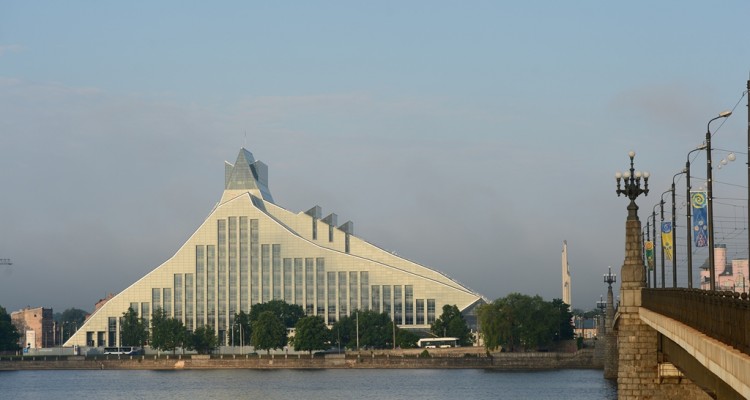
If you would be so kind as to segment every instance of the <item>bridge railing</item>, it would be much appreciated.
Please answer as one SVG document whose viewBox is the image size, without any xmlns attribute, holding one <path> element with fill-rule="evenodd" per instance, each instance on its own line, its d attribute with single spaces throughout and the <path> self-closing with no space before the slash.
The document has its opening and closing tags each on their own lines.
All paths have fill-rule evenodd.
<svg viewBox="0 0 750 400">
<path fill-rule="evenodd" d="M 733 347 L 746 354 L 750 354 L 750 301 L 747 294 L 728 291 L 710 291 L 695 289 L 676 288 L 672 289 L 653 289 L 645 288 L 642 292 L 642 301 L 643 307 L 683 323 L 713 338 Z"/>
</svg>

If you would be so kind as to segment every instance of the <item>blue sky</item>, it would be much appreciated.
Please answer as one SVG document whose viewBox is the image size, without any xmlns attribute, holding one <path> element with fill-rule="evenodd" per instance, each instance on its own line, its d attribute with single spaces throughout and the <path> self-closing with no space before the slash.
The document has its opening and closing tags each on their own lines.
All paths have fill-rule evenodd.
<svg viewBox="0 0 750 400">
<path fill-rule="evenodd" d="M 747 99 L 743 94 L 750 71 L 746 24 L 750 9 L 748 2 L 558 2 L 212 2 L 0 2 L 0 188 L 0 258 L 11 258 L 15 264 L 0 271 L 0 305 L 13 310 L 27 305 L 89 308 L 108 292 L 118 292 L 170 257 L 199 225 L 222 194 L 224 160 L 233 161 L 242 145 L 270 166 L 270 188 L 278 204 L 295 212 L 317 205 L 353 222 L 358 237 L 444 272 L 493 300 L 514 291 L 560 298 L 560 250 L 567 239 L 573 279 L 573 307 L 590 309 L 605 291 L 601 276 L 611 264 L 617 272 L 624 258 L 624 222 L 627 200 L 615 196 L 614 172 L 628 167 L 627 150 L 637 151 L 636 167 L 652 172 L 651 194 L 638 203 L 649 212 L 684 164 L 687 153 L 704 141 L 706 122 L 726 108 L 736 111 L 723 125 L 713 123 L 714 147 L 737 152 L 738 161 L 717 172 L 717 196 L 726 198 L 717 214 L 726 217 L 729 254 L 747 257 L 746 207 L 732 202 L 746 197 Z M 693 179 L 706 178 L 704 169 L 694 168 Z M 694 259 L 706 259 L 698 249 Z"/>
</svg>

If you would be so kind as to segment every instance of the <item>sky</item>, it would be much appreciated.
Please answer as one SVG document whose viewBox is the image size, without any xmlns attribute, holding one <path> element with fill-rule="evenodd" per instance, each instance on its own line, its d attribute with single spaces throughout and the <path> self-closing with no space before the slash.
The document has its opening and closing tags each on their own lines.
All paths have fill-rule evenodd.
<svg viewBox="0 0 750 400">
<path fill-rule="evenodd" d="M 747 82 L 750 72 L 747 20 L 750 3 L 740 0 L 715 3 L 701 1 L 625 2 L 493 1 L 141 2 L 21 2 L 0 0 L 0 255 L 14 264 L 0 267 L 0 305 L 11 311 L 27 306 L 92 310 L 96 300 L 124 289 L 171 257 L 207 217 L 223 191 L 225 159 L 232 163 L 243 146 L 269 166 L 269 186 L 277 204 L 295 213 L 319 204 L 324 214 L 337 213 L 339 221 L 354 221 L 355 235 L 401 256 L 443 272 L 491 300 L 516 292 L 560 299 L 562 242 L 567 240 L 574 308 L 591 309 L 607 289 L 601 277 L 610 265 L 617 275 L 624 260 L 624 229 L 628 200 L 616 195 L 615 171 L 629 168 L 628 150 L 636 151 L 635 168 L 651 172 L 648 197 L 638 198 L 643 222 L 685 164 L 687 153 L 704 141 L 707 122 L 725 109 L 735 114 L 711 124 L 714 163 L 734 151 L 738 160 L 715 172 L 719 241 L 728 242 L 730 256 L 747 257 Z M 706 178 L 704 153 L 695 152 L 693 183 Z M 684 256 L 678 256 L 680 285 L 685 286 Z M 678 200 L 684 202 L 684 180 L 676 179 Z M 697 249 L 693 258 L 704 260 L 708 254 Z"/>
</svg>

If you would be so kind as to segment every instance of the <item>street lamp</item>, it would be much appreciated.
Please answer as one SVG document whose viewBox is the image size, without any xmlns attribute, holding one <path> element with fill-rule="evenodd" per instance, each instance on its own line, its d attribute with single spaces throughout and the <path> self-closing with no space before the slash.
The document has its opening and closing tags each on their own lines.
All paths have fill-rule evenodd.
<svg viewBox="0 0 750 400">
<path fill-rule="evenodd" d="M 687 155 L 685 170 L 686 178 L 686 197 L 687 201 L 686 220 L 686 232 L 687 266 L 688 289 L 693 287 L 692 268 L 692 225 L 691 221 L 692 215 L 692 202 L 690 177 L 690 156 L 693 152 L 706 149 L 706 144 L 703 144 L 695 149 L 690 151 Z"/>
<path fill-rule="evenodd" d="M 707 207 L 708 229 L 709 264 L 709 276 L 710 280 L 709 285 L 709 290 L 715 290 L 715 284 L 714 245 L 715 247 L 714 236 L 713 209 L 712 188 L 712 172 L 711 149 L 711 139 L 710 124 L 715 120 L 728 117 L 733 113 L 730 111 L 723 111 L 717 116 L 708 121 L 707 125 L 706 136 L 707 168 Z"/>
<path fill-rule="evenodd" d="M 628 155 L 630 159 L 630 170 L 623 173 L 618 171 L 615 175 L 617 183 L 617 188 L 616 192 L 618 197 L 622 194 L 629 198 L 630 202 L 627 208 L 628 210 L 628 220 L 637 220 L 637 213 L 638 207 L 635 202 L 635 199 L 641 194 L 647 195 L 649 190 L 648 187 L 648 180 L 651 175 L 647 172 L 636 171 L 634 168 L 634 158 L 636 153 L 633 151 L 629 151 Z M 641 178 L 643 177 L 644 185 L 642 189 L 640 185 Z M 624 188 L 621 188 L 621 180 L 624 181 Z"/>
<path fill-rule="evenodd" d="M 676 221 L 675 186 L 675 178 L 679 175 L 687 173 L 686 168 L 681 171 L 673 176 L 671 189 L 672 195 L 672 253 L 672 261 L 673 283 L 673 288 L 677 288 L 677 278 L 676 271 L 677 267 L 676 232 Z"/>
<path fill-rule="evenodd" d="M 653 288 L 657 288 L 656 269 L 656 254 L 657 248 L 661 248 L 661 245 L 657 247 L 655 244 L 657 240 L 656 231 L 656 207 L 660 205 L 657 202 L 652 209 L 652 232 L 654 244 L 654 259 L 652 271 L 653 271 Z M 663 254 L 663 249 L 662 252 Z"/>
</svg>

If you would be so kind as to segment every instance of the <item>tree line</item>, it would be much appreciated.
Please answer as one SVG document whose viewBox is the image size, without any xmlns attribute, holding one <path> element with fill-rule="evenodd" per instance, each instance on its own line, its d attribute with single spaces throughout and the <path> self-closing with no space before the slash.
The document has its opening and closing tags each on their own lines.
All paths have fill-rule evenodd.
<svg viewBox="0 0 750 400">
<path fill-rule="evenodd" d="M 527 351 L 547 348 L 556 341 L 572 339 L 574 335 L 570 306 L 559 299 L 555 299 L 550 302 L 544 300 L 539 296 L 530 296 L 517 293 L 512 293 L 507 296 L 483 305 L 478 308 L 478 318 L 486 349 L 495 350 L 501 347 L 506 351 Z"/>
</svg>

